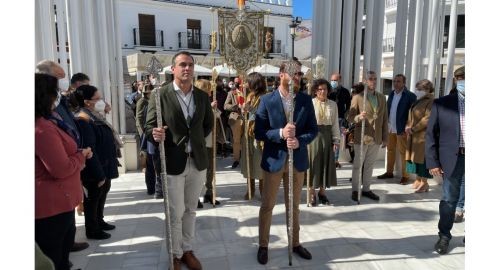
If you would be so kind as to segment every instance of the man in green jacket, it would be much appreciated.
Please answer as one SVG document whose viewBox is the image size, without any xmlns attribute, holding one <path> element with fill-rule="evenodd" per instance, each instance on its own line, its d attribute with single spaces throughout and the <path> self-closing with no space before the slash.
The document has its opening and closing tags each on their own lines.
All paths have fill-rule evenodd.
<svg viewBox="0 0 500 270">
<path fill-rule="evenodd" d="M 148 108 L 145 131 L 150 141 L 156 143 L 163 142 L 165 150 L 167 185 L 169 196 L 169 205 L 171 216 L 172 246 L 174 258 L 174 269 L 181 269 L 181 263 L 185 263 L 189 269 L 202 269 L 201 264 L 194 255 L 192 250 L 195 233 L 195 221 L 198 198 L 206 178 L 206 171 L 208 163 L 205 141 L 213 126 L 213 116 L 208 95 L 201 90 L 193 86 L 194 60 L 190 53 L 182 51 L 174 56 L 172 62 L 172 72 L 174 76 L 174 81 L 159 89 L 160 93 L 161 111 L 163 127 L 158 128 L 156 119 L 156 96 L 152 94 Z"/>
</svg>

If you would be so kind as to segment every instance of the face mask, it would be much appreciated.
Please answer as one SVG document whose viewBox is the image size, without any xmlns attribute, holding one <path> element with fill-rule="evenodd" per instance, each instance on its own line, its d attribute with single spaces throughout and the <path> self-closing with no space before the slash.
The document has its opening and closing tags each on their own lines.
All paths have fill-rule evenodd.
<svg viewBox="0 0 500 270">
<path fill-rule="evenodd" d="M 334 80 L 330 81 L 330 83 L 332 87 L 333 88 L 337 88 L 338 84 L 338 82 L 336 81 L 332 81 Z"/>
<path fill-rule="evenodd" d="M 465 96 L 465 80 L 458 80 L 456 83 L 456 88 L 458 92 L 464 96 Z"/>
<path fill-rule="evenodd" d="M 151 79 L 150 82 L 152 85 L 156 85 L 156 79 Z"/>
<path fill-rule="evenodd" d="M 95 103 L 94 110 L 97 112 L 104 112 L 106 104 L 105 103 L 102 99 L 100 100 Z"/>
<path fill-rule="evenodd" d="M 70 84 L 68 79 L 61 79 L 58 81 L 59 87 L 62 91 L 67 91 L 67 88 L 68 90 Z"/>
<path fill-rule="evenodd" d="M 426 91 L 418 90 L 419 89 L 415 90 L 415 94 L 417 97 L 417 99 L 419 99 L 423 97 L 428 93 L 424 92 Z"/>
</svg>

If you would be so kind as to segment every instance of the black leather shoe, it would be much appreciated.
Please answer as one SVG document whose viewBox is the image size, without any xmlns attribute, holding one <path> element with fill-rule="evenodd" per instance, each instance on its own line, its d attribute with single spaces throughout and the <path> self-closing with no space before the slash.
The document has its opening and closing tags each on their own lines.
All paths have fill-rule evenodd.
<svg viewBox="0 0 500 270">
<path fill-rule="evenodd" d="M 301 245 L 294 247 L 293 248 L 293 252 L 298 254 L 301 257 L 305 259 L 310 260 L 312 259 L 312 256 L 310 252 L 305 248 Z"/>
<path fill-rule="evenodd" d="M 373 200 L 379 201 L 379 196 L 374 193 L 371 191 L 362 191 L 362 196 L 367 197 Z"/>
<path fill-rule="evenodd" d="M 318 194 L 318 198 L 320 203 L 324 205 L 329 205 L 330 203 L 327 197 L 325 197 L 327 196 L 319 193 Z"/>
<path fill-rule="evenodd" d="M 231 167 L 231 169 L 235 169 L 239 164 L 239 161 L 234 161 Z"/>
<path fill-rule="evenodd" d="M 86 242 L 74 242 L 73 246 L 71 247 L 70 252 L 77 252 L 85 249 L 89 247 L 89 244 Z"/>
<path fill-rule="evenodd" d="M 351 197 L 352 200 L 358 202 L 358 191 L 353 191 Z"/>
<path fill-rule="evenodd" d="M 155 194 L 154 197 L 156 199 L 163 199 L 163 194 Z"/>
<path fill-rule="evenodd" d="M 210 195 L 205 194 L 204 197 L 203 203 L 212 203 L 212 196 Z M 220 205 L 220 202 L 217 200 L 215 200 L 215 205 Z"/>
<path fill-rule="evenodd" d="M 385 172 L 384 174 L 377 176 L 377 179 L 383 179 L 394 178 L 394 177 L 393 173 L 391 173 Z"/>
<path fill-rule="evenodd" d="M 86 233 L 86 235 L 88 239 L 92 239 L 101 240 L 110 238 L 111 236 L 110 234 L 103 231 L 98 231 L 100 232 L 92 233 Z"/>
<path fill-rule="evenodd" d="M 197 208 L 199 209 L 204 207 L 203 206 L 203 205 L 199 199 L 198 202 Z"/>
<path fill-rule="evenodd" d="M 105 231 L 113 230 L 117 227 L 114 225 L 112 225 L 108 223 L 104 222 L 100 223 L 99 224 L 100 228 Z"/>
<path fill-rule="evenodd" d="M 440 236 L 440 238 L 437 242 L 434 247 L 434 250 L 438 253 L 442 255 L 447 253 L 448 251 L 449 243 L 450 239 L 448 237 L 444 236 Z"/>
<path fill-rule="evenodd" d="M 267 264 L 268 260 L 268 247 L 260 247 L 260 245 L 258 251 L 257 255 L 257 259 L 259 263 L 263 265 Z"/>
</svg>

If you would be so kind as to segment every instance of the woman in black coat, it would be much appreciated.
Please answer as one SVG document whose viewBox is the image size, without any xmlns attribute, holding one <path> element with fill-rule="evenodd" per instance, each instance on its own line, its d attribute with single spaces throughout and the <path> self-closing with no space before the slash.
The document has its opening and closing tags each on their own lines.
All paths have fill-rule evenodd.
<svg viewBox="0 0 500 270">
<path fill-rule="evenodd" d="M 89 85 L 82 85 L 76 89 L 72 96 L 73 101 L 77 103 L 79 107 L 76 117 L 77 123 L 79 127 L 81 135 L 83 147 L 90 147 L 94 153 L 93 157 L 87 160 L 85 168 L 81 173 L 81 178 L 85 191 L 84 202 L 86 235 L 88 239 L 108 239 L 111 235 L 103 231 L 112 230 L 116 227 L 105 222 L 103 218 L 103 213 L 105 201 L 111 185 L 111 179 L 118 178 L 118 157 L 121 157 L 120 150 L 122 143 L 113 127 L 109 124 L 101 114 L 104 114 L 105 103 L 100 92 L 96 87 Z"/>
</svg>

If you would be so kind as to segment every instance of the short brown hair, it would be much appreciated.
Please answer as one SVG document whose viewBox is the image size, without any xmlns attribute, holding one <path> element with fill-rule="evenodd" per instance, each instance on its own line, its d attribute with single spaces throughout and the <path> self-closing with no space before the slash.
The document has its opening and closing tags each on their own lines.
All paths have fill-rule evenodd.
<svg viewBox="0 0 500 270">
<path fill-rule="evenodd" d="M 454 76 L 455 78 L 460 77 L 465 77 L 465 66 L 463 66 L 459 68 L 454 71 Z"/>
<path fill-rule="evenodd" d="M 419 90 L 423 90 L 429 93 L 433 93 L 434 91 L 434 87 L 432 82 L 426 79 L 423 79 L 417 82 L 415 87 Z"/>
</svg>

